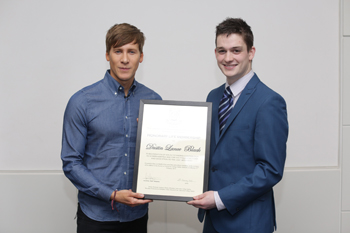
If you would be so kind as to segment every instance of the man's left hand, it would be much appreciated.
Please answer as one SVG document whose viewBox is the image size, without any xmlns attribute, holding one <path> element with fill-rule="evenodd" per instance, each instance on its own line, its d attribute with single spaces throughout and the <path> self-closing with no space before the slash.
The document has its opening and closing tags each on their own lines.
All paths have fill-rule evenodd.
<svg viewBox="0 0 350 233">
<path fill-rule="evenodd" d="M 204 193 L 194 197 L 192 198 L 195 200 L 187 202 L 187 204 L 192 205 L 197 208 L 202 208 L 200 209 L 208 210 L 216 207 L 216 205 L 214 195 L 214 191 L 208 191 Z"/>
</svg>

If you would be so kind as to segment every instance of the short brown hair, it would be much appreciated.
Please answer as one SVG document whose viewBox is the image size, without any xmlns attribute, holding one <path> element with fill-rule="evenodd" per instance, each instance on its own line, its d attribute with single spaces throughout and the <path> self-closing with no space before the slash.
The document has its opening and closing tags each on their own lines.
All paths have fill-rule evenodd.
<svg viewBox="0 0 350 233">
<path fill-rule="evenodd" d="M 228 36 L 232 34 L 238 34 L 242 36 L 245 43 L 246 43 L 248 51 L 253 47 L 254 37 L 250 27 L 245 21 L 239 18 L 228 18 L 225 20 L 216 27 L 216 35 L 215 44 L 217 44 L 217 37 L 220 35 L 226 35 Z"/>
<path fill-rule="evenodd" d="M 139 49 L 141 53 L 143 52 L 143 48 L 145 40 L 145 37 L 143 33 L 136 27 L 132 25 L 125 23 L 121 23 L 123 24 L 116 24 L 109 29 L 106 35 L 106 52 L 109 53 L 112 47 L 114 48 L 123 46 L 124 45 L 133 42 L 139 45 Z"/>
</svg>

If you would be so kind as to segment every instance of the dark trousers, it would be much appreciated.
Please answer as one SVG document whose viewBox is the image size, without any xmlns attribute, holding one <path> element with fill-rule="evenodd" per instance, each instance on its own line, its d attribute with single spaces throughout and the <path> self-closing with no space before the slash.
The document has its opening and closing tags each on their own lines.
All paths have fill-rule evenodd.
<svg viewBox="0 0 350 233">
<path fill-rule="evenodd" d="M 213 225 L 208 211 L 206 213 L 203 229 L 203 233 L 217 233 L 217 232 L 214 227 Z"/>
<path fill-rule="evenodd" d="M 88 217 L 84 214 L 78 205 L 77 218 L 77 233 L 147 233 L 147 228 L 148 214 L 139 219 L 129 222 L 110 221 L 106 222 L 102 222 L 93 220 Z"/>
</svg>

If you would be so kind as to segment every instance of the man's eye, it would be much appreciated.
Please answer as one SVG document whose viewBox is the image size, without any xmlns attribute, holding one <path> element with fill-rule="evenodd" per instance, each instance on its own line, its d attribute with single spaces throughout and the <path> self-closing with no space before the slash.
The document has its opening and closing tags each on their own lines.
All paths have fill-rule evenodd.
<svg viewBox="0 0 350 233">
<path fill-rule="evenodd" d="M 223 54 L 227 51 L 223 50 L 219 50 L 219 52 L 218 50 L 219 54 Z"/>
</svg>

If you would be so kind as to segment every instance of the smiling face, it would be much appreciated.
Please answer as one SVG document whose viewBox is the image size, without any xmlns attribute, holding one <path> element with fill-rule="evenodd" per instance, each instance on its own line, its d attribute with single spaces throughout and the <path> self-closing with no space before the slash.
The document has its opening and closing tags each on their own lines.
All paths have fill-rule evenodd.
<svg viewBox="0 0 350 233">
<path fill-rule="evenodd" d="M 217 36 L 217 39 L 215 53 L 218 65 L 220 69 L 227 78 L 228 84 L 230 85 L 245 75 L 250 72 L 252 65 L 252 59 L 254 58 L 255 50 L 254 45 L 248 52 L 247 46 L 243 39 L 241 35 L 237 34 L 231 34 L 227 36 L 227 34 L 222 34 Z"/>
<path fill-rule="evenodd" d="M 137 70 L 139 65 L 143 60 L 143 53 L 140 52 L 138 44 L 134 44 L 134 42 L 131 42 L 120 47 L 112 48 L 106 54 L 106 58 L 108 62 L 109 60 L 110 66 L 110 75 L 124 87 L 124 89 L 129 89 L 133 82 L 135 77 L 135 74 Z"/>
</svg>

